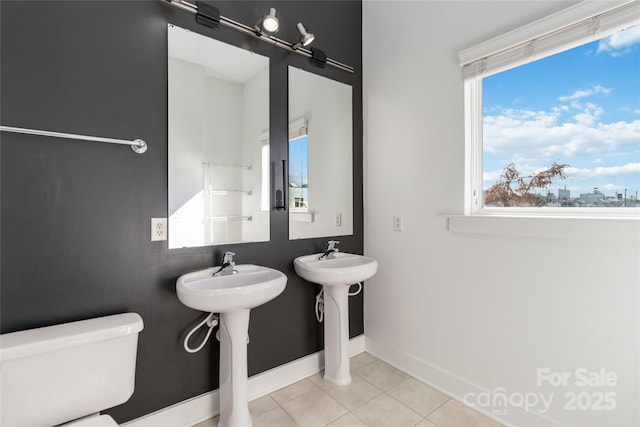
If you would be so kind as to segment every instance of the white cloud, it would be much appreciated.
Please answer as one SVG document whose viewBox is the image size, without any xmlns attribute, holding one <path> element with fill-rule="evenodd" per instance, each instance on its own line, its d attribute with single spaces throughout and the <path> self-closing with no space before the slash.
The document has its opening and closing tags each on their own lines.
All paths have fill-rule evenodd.
<svg viewBox="0 0 640 427">
<path fill-rule="evenodd" d="M 581 179 L 599 177 L 609 177 L 640 173 L 640 163 L 629 163 L 619 166 L 614 166 L 590 168 L 580 168 L 568 167 L 566 170 L 567 175 L 572 178 Z"/>
<path fill-rule="evenodd" d="M 502 174 L 503 170 L 495 170 L 493 171 L 484 171 L 483 174 L 483 182 L 489 182 L 493 183 L 499 181 Z"/>
<path fill-rule="evenodd" d="M 604 191 L 613 191 L 621 189 L 621 186 L 619 185 L 608 183 L 609 184 L 600 185 L 599 190 Z"/>
<path fill-rule="evenodd" d="M 608 95 L 612 89 L 597 85 L 590 89 L 576 90 L 573 94 L 566 96 L 562 96 L 558 97 L 558 100 L 563 102 L 568 101 L 573 101 L 589 96 L 596 94 L 601 94 Z M 579 104 L 574 104 L 575 106 L 579 106 Z"/>
<path fill-rule="evenodd" d="M 631 52 L 634 45 L 640 44 L 640 26 L 635 26 L 612 35 L 601 40 L 599 43 L 597 53 L 609 53 L 611 56 L 616 57 Z"/>
<path fill-rule="evenodd" d="M 539 111 L 508 109 L 502 111 L 498 114 L 485 116 L 483 124 L 484 142 L 484 150 L 489 154 L 506 156 L 518 164 L 523 160 L 533 163 L 546 164 L 557 160 L 569 163 L 571 158 L 578 155 L 602 153 L 607 156 L 628 147 L 638 146 L 640 139 L 640 119 L 628 122 L 603 123 L 599 120 L 605 111 L 593 102 L 585 105 L 575 106 L 567 113 L 573 114 L 568 121 L 562 120 L 566 112 L 560 108 L 554 108 L 550 111 Z"/>
</svg>

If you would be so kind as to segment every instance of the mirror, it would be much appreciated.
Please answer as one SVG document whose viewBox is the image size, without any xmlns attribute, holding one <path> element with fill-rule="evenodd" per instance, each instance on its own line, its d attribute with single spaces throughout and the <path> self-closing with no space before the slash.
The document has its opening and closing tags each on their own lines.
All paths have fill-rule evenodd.
<svg viewBox="0 0 640 427">
<path fill-rule="evenodd" d="M 289 189 L 287 202 L 289 209 L 289 239 L 295 239 L 322 237 L 328 237 L 353 234 L 353 143 L 352 90 L 351 86 L 290 66 L 289 72 Z"/>
<path fill-rule="evenodd" d="M 269 59 L 265 57 L 169 24 L 168 31 L 168 195 L 169 218 L 168 241 L 169 248 L 193 247 L 244 242 L 269 241 L 270 189 L 269 136 Z"/>
</svg>

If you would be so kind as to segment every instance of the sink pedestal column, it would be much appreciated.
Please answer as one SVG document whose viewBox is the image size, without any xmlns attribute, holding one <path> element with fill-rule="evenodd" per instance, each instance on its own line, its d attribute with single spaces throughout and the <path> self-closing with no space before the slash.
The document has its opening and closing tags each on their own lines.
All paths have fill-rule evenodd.
<svg viewBox="0 0 640 427">
<path fill-rule="evenodd" d="M 351 383 L 349 353 L 349 319 L 348 298 L 349 286 L 345 285 L 340 285 L 334 286 L 328 285 L 324 285 L 324 346 L 325 370 L 324 379 L 333 383 L 340 385 L 345 385 Z"/>
<path fill-rule="evenodd" d="M 240 310 L 221 314 L 220 331 L 220 385 L 219 389 L 220 405 L 220 415 L 218 427 L 250 427 L 252 423 L 248 407 L 247 372 L 247 337 L 250 313 L 249 309 Z"/>
</svg>

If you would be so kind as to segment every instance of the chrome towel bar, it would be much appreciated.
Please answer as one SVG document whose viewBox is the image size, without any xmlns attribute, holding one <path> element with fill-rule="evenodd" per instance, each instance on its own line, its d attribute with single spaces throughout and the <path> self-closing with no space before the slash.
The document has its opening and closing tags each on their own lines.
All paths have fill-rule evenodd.
<svg viewBox="0 0 640 427">
<path fill-rule="evenodd" d="M 140 139 L 136 139 L 132 141 L 127 140 L 99 137 L 74 134 L 38 130 L 6 126 L 0 126 L 0 131 L 45 136 L 61 138 L 82 140 L 125 145 L 129 145 L 133 151 L 140 154 L 147 151 L 147 146 L 146 142 Z"/>
</svg>

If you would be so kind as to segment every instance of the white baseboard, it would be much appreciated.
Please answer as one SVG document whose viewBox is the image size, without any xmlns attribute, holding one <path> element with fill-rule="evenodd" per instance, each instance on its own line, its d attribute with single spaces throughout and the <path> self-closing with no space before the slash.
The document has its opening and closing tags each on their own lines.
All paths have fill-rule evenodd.
<svg viewBox="0 0 640 427">
<path fill-rule="evenodd" d="M 142 417 L 128 422 L 122 425 L 129 427 L 188 427 L 213 417 L 219 414 L 219 402 L 218 389 L 184 401 Z M 248 378 L 248 385 L 249 402 L 321 371 L 324 365 L 324 351 L 318 352 Z M 365 351 L 365 338 L 363 334 L 350 340 L 349 345 L 349 355 L 353 356 Z"/>
<path fill-rule="evenodd" d="M 428 385 L 463 403 L 465 394 L 470 393 L 484 393 L 488 391 L 452 373 L 418 358 L 401 352 L 391 346 L 366 336 L 365 341 L 365 351 Z M 509 407 L 507 414 L 497 416 L 478 407 L 472 408 L 506 426 L 560 426 L 559 422 L 540 415 L 525 411 L 518 407 Z"/>
</svg>

